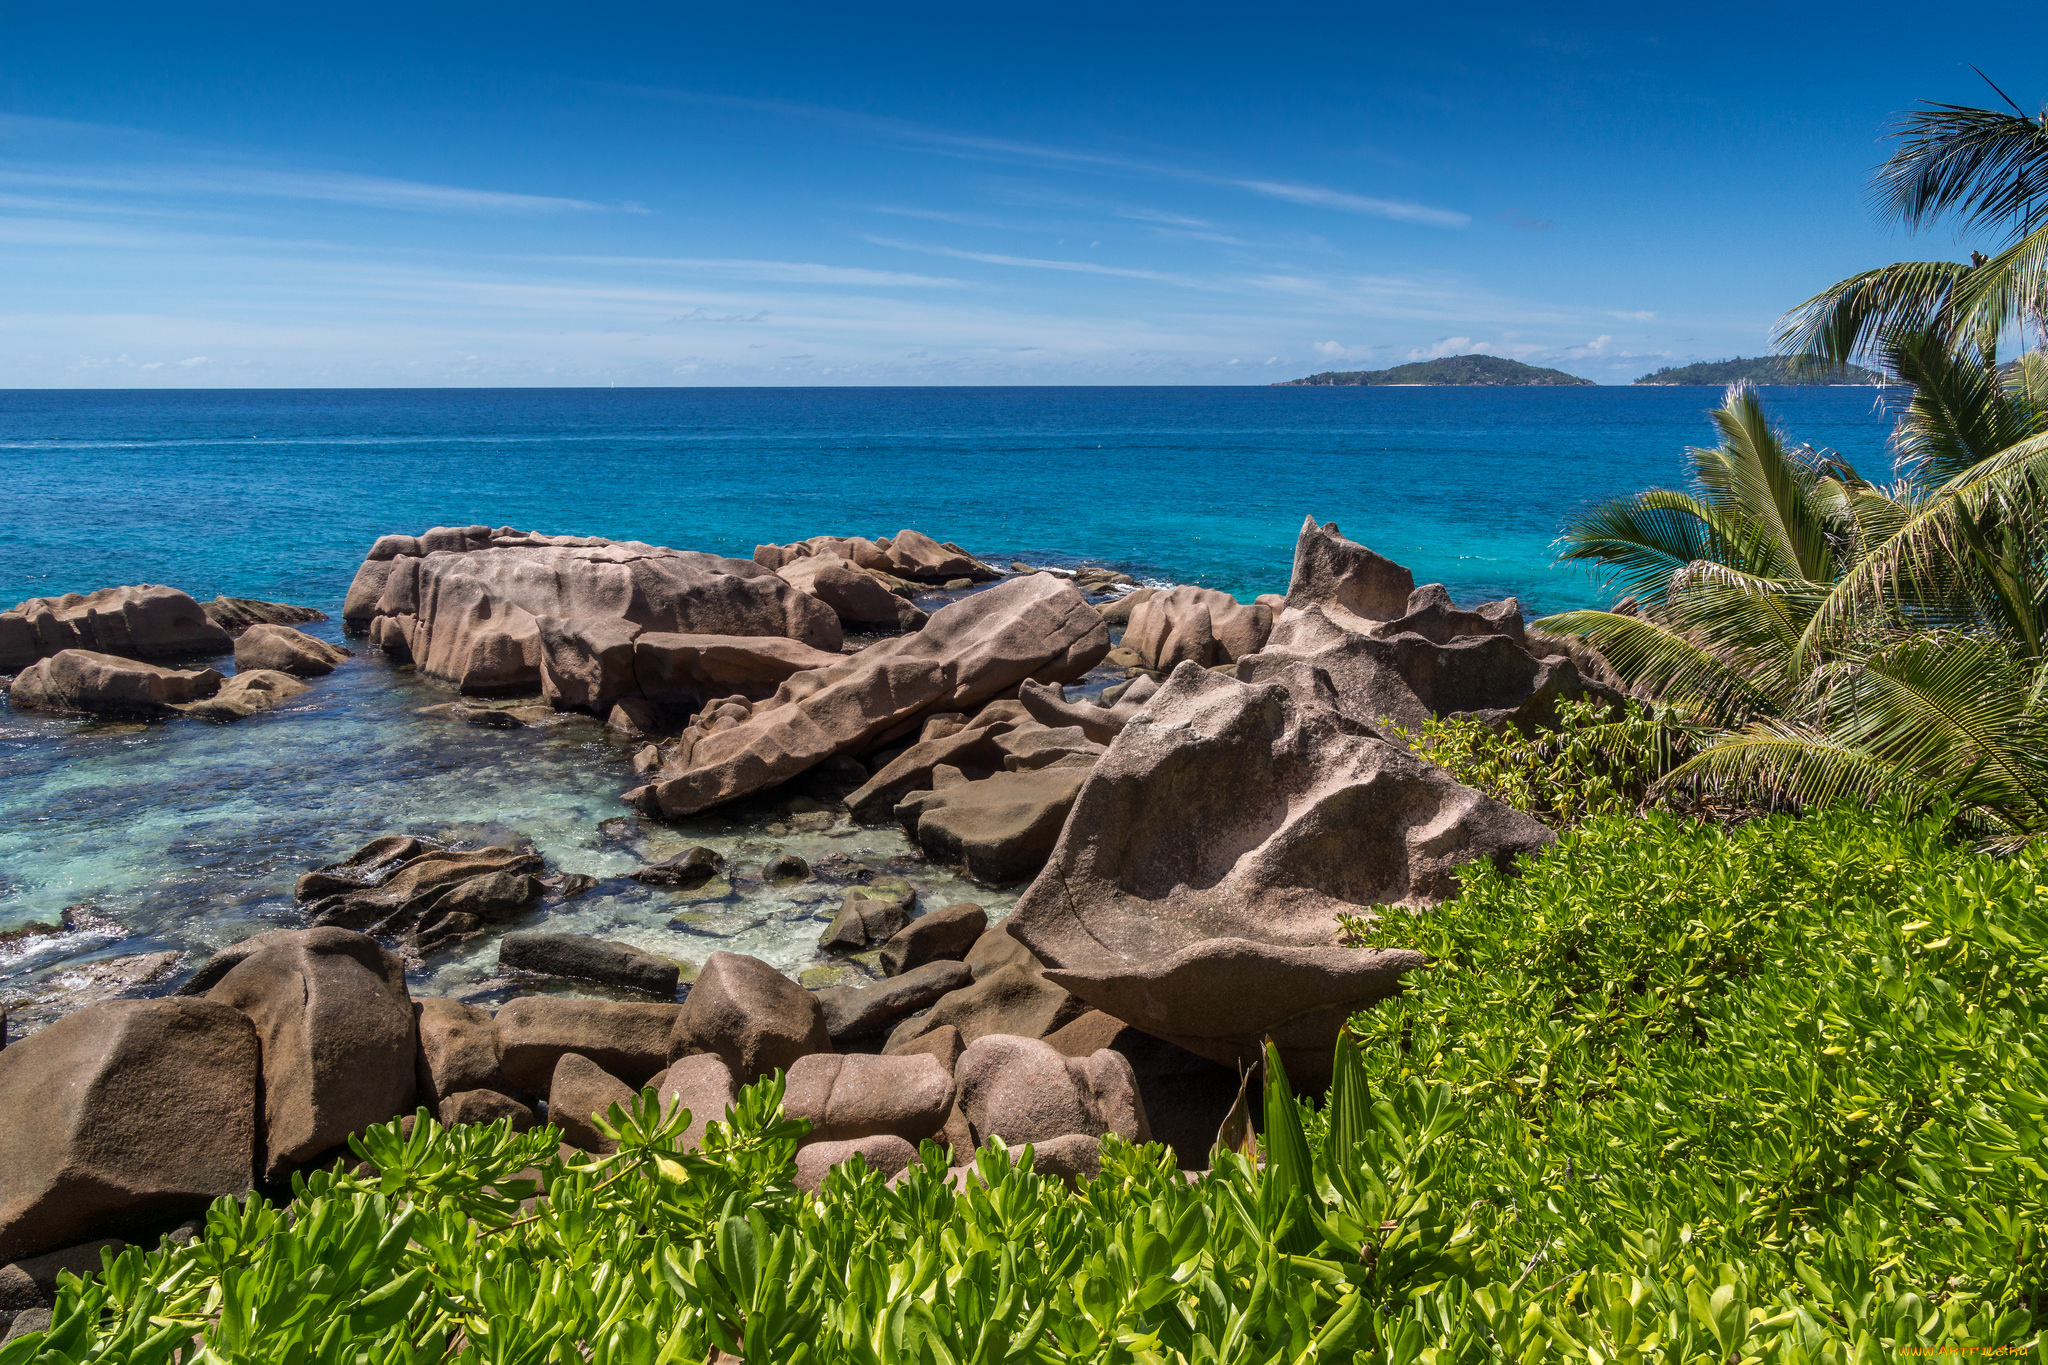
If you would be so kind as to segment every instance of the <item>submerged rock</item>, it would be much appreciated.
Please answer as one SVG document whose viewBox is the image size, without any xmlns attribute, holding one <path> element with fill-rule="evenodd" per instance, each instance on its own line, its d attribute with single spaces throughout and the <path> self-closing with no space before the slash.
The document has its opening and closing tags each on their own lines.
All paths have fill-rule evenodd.
<svg viewBox="0 0 2048 1365">
<path fill-rule="evenodd" d="M 244 719 L 305 693 L 309 686 L 286 673 L 270 670 L 242 671 L 224 681 L 211 696 L 203 700 L 176 706 L 183 714 L 200 719 L 221 722 Z"/>
</svg>

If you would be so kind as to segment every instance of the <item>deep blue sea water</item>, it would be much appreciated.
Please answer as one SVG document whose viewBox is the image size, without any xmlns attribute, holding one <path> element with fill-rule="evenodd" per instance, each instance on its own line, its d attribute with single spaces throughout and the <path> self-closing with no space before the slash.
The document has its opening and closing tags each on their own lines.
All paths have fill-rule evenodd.
<svg viewBox="0 0 2048 1365">
<path fill-rule="evenodd" d="M 1718 389 L 950 388 L 945 389 L 0 392 L 0 601 L 137 582 L 303 603 L 334 612 L 362 554 L 379 534 L 474 523 L 626 538 L 747 557 L 758 542 L 914 527 L 998 562 L 1104 562 L 1148 579 L 1201 583 L 1247 596 L 1285 588 L 1296 530 L 1310 513 L 1470 601 L 1516 594 L 1533 613 L 1594 602 L 1595 584 L 1550 563 L 1561 520 L 1587 502 L 1683 478 L 1685 447 L 1710 442 Z M 406 831 L 466 842 L 528 838 L 558 867 L 605 877 L 700 840 L 753 868 L 777 851 L 844 852 L 914 881 L 932 904 L 974 896 L 1000 911 L 1014 897 L 977 891 L 911 862 L 898 834 L 848 828 L 773 835 L 759 821 L 650 830 L 610 824 L 630 777 L 624 749 L 587 720 L 538 731 L 474 730 L 414 715 L 445 691 L 361 653 L 296 703 L 237 724 L 114 725 L 0 710 L 0 932 L 82 905 L 119 926 L 0 946 L 0 1005 L 14 1001 L 16 1034 L 101 991 L 136 953 L 180 951 L 186 967 L 254 929 L 292 923 L 291 880 L 382 833 Z M 695 960 L 717 945 L 755 952 L 794 972 L 830 970 L 813 943 L 834 894 L 744 892 L 723 903 L 687 906 L 631 886 L 546 910 L 551 927 L 604 934 Z M 1884 475 L 1889 424 L 1867 388 L 1766 390 L 1774 414 L 1793 438 L 1833 448 L 1869 475 Z M 489 948 L 419 966 L 415 988 L 485 996 L 500 989 Z"/>
</svg>

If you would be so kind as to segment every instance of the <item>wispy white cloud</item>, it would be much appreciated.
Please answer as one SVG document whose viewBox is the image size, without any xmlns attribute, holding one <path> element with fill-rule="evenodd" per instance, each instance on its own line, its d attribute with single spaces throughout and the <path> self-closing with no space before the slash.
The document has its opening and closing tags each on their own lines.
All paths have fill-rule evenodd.
<svg viewBox="0 0 2048 1365">
<path fill-rule="evenodd" d="M 160 170 L 104 170 L 89 174 L 66 173 L 0 168 L 0 184 L 161 196 L 239 196 L 281 198 L 422 211 L 502 213 L 637 211 L 646 210 L 573 198 L 489 190 L 338 172 L 300 172 L 238 167 L 189 167 Z"/>
<path fill-rule="evenodd" d="M 1093 262 L 1027 257 L 913 243 L 869 235 L 865 240 L 880 246 L 996 265 L 1147 280 L 1191 288 L 1211 288 L 1215 287 L 1183 276 L 1143 269 L 1112 266 Z"/>
<path fill-rule="evenodd" d="M 961 287 L 963 280 L 859 267 L 834 266 L 819 263 L 737 258 L 686 258 L 571 255 L 542 258 L 571 264 L 668 269 L 714 275 L 727 278 L 779 283 L 925 287 Z"/>
<path fill-rule="evenodd" d="M 1470 225 L 1470 216 L 1461 212 L 1440 209 L 1407 201 L 1383 199 L 1333 190 L 1325 187 L 1263 180 L 1219 180 L 1215 183 L 1227 183 L 1260 195 L 1296 203 L 1332 208 L 1358 214 L 1443 227 L 1460 228 Z"/>
</svg>

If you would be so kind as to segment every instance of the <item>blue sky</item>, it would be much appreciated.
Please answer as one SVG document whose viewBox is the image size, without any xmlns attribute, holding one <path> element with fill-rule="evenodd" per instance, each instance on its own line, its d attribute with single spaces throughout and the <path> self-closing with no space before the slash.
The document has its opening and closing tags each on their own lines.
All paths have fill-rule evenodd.
<svg viewBox="0 0 2048 1365">
<path fill-rule="evenodd" d="M 1945 234 L 1912 239 L 1871 219 L 1862 190 L 1888 117 L 1918 98 L 1989 103 L 1974 61 L 2031 110 L 2048 90 L 2026 54 L 2048 37 L 2048 11 L 2010 9 L 1988 25 L 1941 21 L 1923 6 L 1092 5 L 418 6 L 8 6 L 0 74 L 0 387 L 1250 383 L 1480 349 L 1619 383 L 1665 364 L 1759 352 L 1783 309 L 1853 269 L 1969 248 Z"/>
</svg>

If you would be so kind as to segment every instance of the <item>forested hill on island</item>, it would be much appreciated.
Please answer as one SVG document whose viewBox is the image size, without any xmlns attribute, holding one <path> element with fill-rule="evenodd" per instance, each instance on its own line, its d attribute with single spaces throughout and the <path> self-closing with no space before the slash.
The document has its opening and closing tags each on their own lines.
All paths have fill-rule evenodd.
<svg viewBox="0 0 2048 1365">
<path fill-rule="evenodd" d="M 1742 382 L 1764 385 L 1856 385 L 1880 383 L 1882 377 L 1875 371 L 1856 365 L 1822 365 L 1805 357 L 1771 356 L 1698 363 L 1680 367 L 1667 367 L 1633 381 L 1637 385 L 1725 385 Z"/>
<path fill-rule="evenodd" d="M 1512 360 L 1484 354 L 1469 354 L 1401 365 L 1386 370 L 1349 372 L 1326 372 L 1290 381 L 1281 381 L 1273 386 L 1428 385 L 1457 386 L 1571 386 L 1592 385 L 1594 381 L 1553 369 L 1535 367 Z"/>
</svg>

